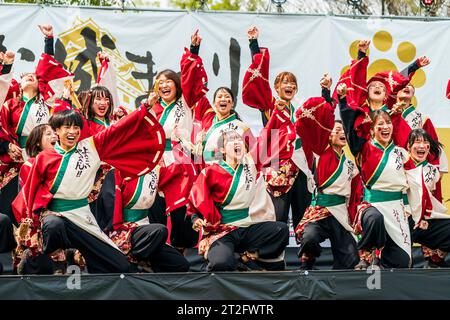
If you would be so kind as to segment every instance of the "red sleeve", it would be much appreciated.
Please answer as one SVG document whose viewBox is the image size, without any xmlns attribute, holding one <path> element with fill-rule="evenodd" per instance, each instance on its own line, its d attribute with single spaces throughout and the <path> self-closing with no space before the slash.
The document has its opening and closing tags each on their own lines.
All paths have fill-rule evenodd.
<svg viewBox="0 0 450 320">
<path fill-rule="evenodd" d="M 364 57 L 364 58 L 357 60 L 352 61 L 349 69 L 342 74 L 339 80 L 336 85 L 335 89 L 332 95 L 335 101 L 338 101 L 338 97 L 336 89 L 339 84 L 344 83 L 346 84 L 348 89 L 346 97 L 350 105 L 361 106 L 366 101 L 367 97 L 367 86 L 366 82 L 367 72 L 367 66 L 369 61 L 368 57 Z"/>
<path fill-rule="evenodd" d="M 256 140 L 255 146 L 250 151 L 258 170 L 260 170 L 262 166 L 268 165 L 271 161 L 276 160 L 277 164 L 281 160 L 286 160 L 291 158 L 294 149 L 292 145 L 296 137 L 294 126 L 291 121 L 289 112 L 286 109 L 282 110 L 275 108 L 273 113 L 268 122 L 259 135 Z"/>
<path fill-rule="evenodd" d="M 363 196 L 363 186 L 361 176 L 362 175 L 358 174 L 352 179 L 351 184 L 351 193 L 349 202 L 348 207 L 348 211 L 350 223 L 350 225 L 354 225 L 357 212 L 358 206 L 362 200 Z"/>
<path fill-rule="evenodd" d="M 412 131 L 411 128 L 407 122 L 401 115 L 401 113 L 395 113 L 391 115 L 391 116 L 393 128 L 393 133 L 392 137 L 395 145 L 400 146 L 400 147 L 407 148 L 407 142 L 409 134 Z"/>
<path fill-rule="evenodd" d="M 17 144 L 17 136 L 15 132 L 15 128 L 13 128 L 12 123 L 13 122 L 11 109 L 16 103 L 20 103 L 16 97 L 15 99 L 11 99 L 6 102 L 0 110 L 0 139 L 8 141 L 8 142 Z"/>
<path fill-rule="evenodd" d="M 209 128 L 215 115 L 215 112 L 205 95 L 204 97 L 203 95 L 200 99 L 195 105 L 193 109 L 193 117 L 194 121 L 196 121 L 201 122 L 202 126 L 200 127 L 205 128 L 205 127 Z"/>
<path fill-rule="evenodd" d="M 193 214 L 200 213 L 207 221 L 213 225 L 219 224 L 221 220 L 221 216 L 216 206 L 212 195 L 213 189 L 213 177 L 210 173 L 210 171 L 213 166 L 211 166 L 204 169 L 199 175 L 194 183 L 189 196 L 188 203 L 187 215 L 192 216 Z"/>
<path fill-rule="evenodd" d="M 188 173 L 189 168 L 185 168 L 185 164 L 173 164 L 167 167 L 160 167 L 158 189 L 164 192 L 164 196 L 166 204 L 166 213 L 168 213 L 187 204 L 189 195 L 193 182 L 190 175 Z"/>
<path fill-rule="evenodd" d="M 367 86 L 366 82 L 367 76 L 367 67 L 369 62 L 369 58 L 367 56 L 361 59 L 353 61 L 350 68 L 350 76 L 351 86 L 348 88 L 352 88 L 349 91 L 354 102 L 357 106 L 361 106 L 365 102 L 367 98 Z"/>
<path fill-rule="evenodd" d="M 202 60 L 199 56 L 192 53 L 185 47 L 185 51 L 181 59 L 180 65 L 181 69 L 181 85 L 184 99 L 189 107 L 192 108 L 195 104 L 198 101 L 206 94 L 208 90 L 206 86 L 208 80 L 206 72 L 204 68 Z"/>
<path fill-rule="evenodd" d="M 330 134 L 333 129 L 335 120 L 333 107 L 321 97 L 317 97 L 308 99 L 303 106 L 296 111 L 296 118 L 295 127 L 297 134 L 301 137 L 303 146 L 307 146 L 313 152 L 318 155 L 321 155 L 327 147 L 329 143 L 329 138 Z"/>
<path fill-rule="evenodd" d="M 450 81 L 449 79 L 447 86 L 446 92 L 446 96 L 449 100 L 450 98 Z"/>
<path fill-rule="evenodd" d="M 33 161 L 34 163 L 35 158 L 31 158 L 23 164 L 20 169 L 19 176 L 19 189 L 23 187 L 24 186 L 26 182 L 28 177 L 29 177 L 32 166 Z"/>
<path fill-rule="evenodd" d="M 427 117 L 423 125 L 423 129 L 429 134 L 432 139 L 438 142 L 439 142 L 439 139 L 435 128 L 431 120 Z"/>
<path fill-rule="evenodd" d="M 124 181 L 119 171 L 120 170 L 114 170 L 115 186 L 115 200 L 114 204 L 113 225 L 113 229 L 116 230 L 123 224 L 123 203 L 122 190 L 124 187 Z"/>
<path fill-rule="evenodd" d="M 57 98 L 62 95 L 64 87 L 64 82 L 73 78 L 73 74 L 66 70 L 64 68 L 60 63 L 55 60 L 53 56 L 43 53 L 40 58 L 39 62 L 36 69 L 36 74 L 38 81 L 39 92 L 46 101 L 56 95 Z"/>
<path fill-rule="evenodd" d="M 270 59 L 269 50 L 266 48 L 261 48 L 259 53 L 255 54 L 253 57 L 253 62 L 247 70 L 244 76 L 243 82 L 242 97 L 243 103 L 251 107 L 264 111 L 270 111 L 274 108 L 272 96 L 272 92 L 269 81 L 269 65 Z"/>
<path fill-rule="evenodd" d="M 47 173 L 48 168 L 52 166 L 52 163 L 55 163 L 54 167 L 59 167 L 60 159 L 62 157 L 55 152 L 48 152 L 44 151 L 37 156 L 24 185 L 15 199 L 12 204 L 13 212 L 18 222 L 25 218 L 29 218 L 33 220 L 35 227 L 40 228 L 40 223 L 38 213 L 47 206 L 53 197 L 45 183 L 48 178 Z"/>
<path fill-rule="evenodd" d="M 122 175 L 125 179 L 132 178 L 145 174 L 152 170 L 158 163 L 164 151 L 165 143 L 165 134 L 163 128 L 155 118 L 148 112 L 146 108 L 141 106 L 141 107 L 120 121 L 114 124 L 102 131 L 92 137 L 98 153 L 101 160 L 120 170 Z"/>
</svg>

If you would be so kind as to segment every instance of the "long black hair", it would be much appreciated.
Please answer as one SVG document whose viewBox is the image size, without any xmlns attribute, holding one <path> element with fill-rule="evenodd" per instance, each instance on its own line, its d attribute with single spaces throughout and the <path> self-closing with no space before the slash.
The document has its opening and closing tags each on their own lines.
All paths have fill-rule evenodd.
<svg viewBox="0 0 450 320">
<path fill-rule="evenodd" d="M 110 122 L 113 111 L 114 106 L 112 94 L 110 92 L 106 87 L 102 86 L 96 86 L 87 91 L 84 91 L 79 94 L 79 99 L 81 103 L 84 114 L 87 119 L 92 120 L 96 117 L 92 107 L 94 102 L 95 98 L 100 97 L 104 97 L 109 99 L 109 106 L 107 111 L 105 115 L 106 122 Z"/>
<path fill-rule="evenodd" d="M 444 146 L 443 145 L 437 141 L 433 140 L 429 134 L 424 130 L 424 129 L 420 128 L 419 129 L 415 129 L 411 131 L 408 137 L 407 144 L 408 148 L 410 149 L 414 143 L 414 142 L 420 138 L 421 138 L 425 141 L 427 141 L 430 145 L 430 154 L 434 155 L 434 159 L 435 159 L 439 158 L 441 151 L 440 147 Z"/>
</svg>

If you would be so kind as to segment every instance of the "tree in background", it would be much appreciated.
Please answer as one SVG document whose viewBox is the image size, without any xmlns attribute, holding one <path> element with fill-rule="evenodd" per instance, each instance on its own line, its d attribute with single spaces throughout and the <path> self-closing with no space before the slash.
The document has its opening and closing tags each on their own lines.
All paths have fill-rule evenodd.
<svg viewBox="0 0 450 320">
<path fill-rule="evenodd" d="M 425 15 L 425 9 L 420 7 L 420 0 L 362 0 L 356 7 L 350 6 L 348 0 L 288 0 L 283 6 L 283 11 L 289 13 L 312 13 L 345 14 L 380 15 L 407 16 Z M 278 8 L 269 0 L 169 0 L 169 7 L 190 10 L 217 10 L 261 12 L 276 12 Z M 122 0 L 0 0 L 0 2 L 15 3 L 25 3 L 48 4 L 71 5 L 104 6 L 119 6 L 123 5 Z M 431 16 L 450 16 L 450 0 L 435 0 L 433 5 L 427 13 Z M 160 0 L 125 0 L 125 7 L 160 7 Z"/>
</svg>

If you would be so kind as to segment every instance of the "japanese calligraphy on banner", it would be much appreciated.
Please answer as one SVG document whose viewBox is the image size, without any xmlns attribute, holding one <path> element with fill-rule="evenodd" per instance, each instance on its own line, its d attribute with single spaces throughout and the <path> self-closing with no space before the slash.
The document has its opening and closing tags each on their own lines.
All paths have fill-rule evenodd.
<svg viewBox="0 0 450 320">
<path fill-rule="evenodd" d="M 271 83 L 277 73 L 285 70 L 292 71 L 298 77 L 299 87 L 296 104 L 300 105 L 307 97 L 320 95 L 319 80 L 324 73 L 330 73 L 336 82 L 343 70 L 357 54 L 357 40 L 362 39 L 372 39 L 368 75 L 387 69 L 401 70 L 420 56 L 425 55 L 431 58 L 432 64 L 417 72 L 413 80 L 416 89 L 416 101 L 419 109 L 431 117 L 437 127 L 450 128 L 450 100 L 446 98 L 446 86 L 450 76 L 450 64 L 447 56 L 450 51 L 450 21 L 434 21 L 430 22 L 406 20 L 356 19 L 326 16 L 266 15 L 231 13 L 196 13 L 180 11 L 130 11 L 91 9 L 72 7 L 53 7 L 0 5 L 0 50 L 11 50 L 17 52 L 14 70 L 16 74 L 33 70 L 43 49 L 43 40 L 36 24 L 49 23 L 54 25 L 56 58 L 75 74 L 75 87 L 79 90 L 87 89 L 95 82 L 100 64 L 95 55 L 100 49 L 109 55 L 116 70 L 119 98 L 125 107 L 132 109 L 144 98 L 153 85 L 154 77 L 158 71 L 169 68 L 179 72 L 179 62 L 184 47 L 189 47 L 191 34 L 198 28 L 203 39 L 200 50 L 209 78 L 209 98 L 218 86 L 229 86 L 239 97 L 243 76 L 251 61 L 246 30 L 255 24 L 260 30 L 259 45 L 271 49 Z M 259 113 L 242 105 L 238 97 L 237 110 L 243 119 L 258 131 L 261 124 Z"/>
</svg>

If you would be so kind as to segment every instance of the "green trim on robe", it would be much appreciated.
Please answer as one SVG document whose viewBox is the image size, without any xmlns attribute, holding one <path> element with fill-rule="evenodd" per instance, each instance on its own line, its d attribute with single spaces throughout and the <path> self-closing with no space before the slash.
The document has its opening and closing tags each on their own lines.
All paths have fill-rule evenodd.
<svg viewBox="0 0 450 320">
<path fill-rule="evenodd" d="M 62 160 L 54 181 L 50 190 L 51 194 L 55 194 L 59 188 L 62 181 L 68 165 L 70 158 L 75 152 L 77 150 L 77 146 L 78 144 L 74 146 L 71 150 L 67 151 L 67 152 L 60 147 L 58 143 L 55 146 L 55 151 L 61 155 L 63 156 Z"/>
</svg>

